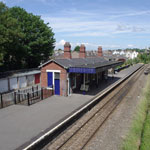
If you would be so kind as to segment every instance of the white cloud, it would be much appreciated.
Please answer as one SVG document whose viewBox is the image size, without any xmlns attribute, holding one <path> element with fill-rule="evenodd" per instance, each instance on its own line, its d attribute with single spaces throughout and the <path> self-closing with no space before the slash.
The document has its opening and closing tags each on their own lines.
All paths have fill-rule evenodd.
<svg viewBox="0 0 150 150">
<path fill-rule="evenodd" d="M 76 18 L 58 17 L 43 17 L 45 16 L 41 17 L 46 21 L 44 22 L 49 22 L 51 27 L 52 27 L 55 33 L 61 33 L 66 35 L 64 36 L 73 36 L 77 37 L 86 36 L 111 36 L 112 30 L 113 32 L 116 28 L 116 23 L 112 21 L 110 22 L 104 21 L 100 21 L 84 20 L 79 17 L 80 18 Z"/>
<path fill-rule="evenodd" d="M 66 41 L 65 40 L 61 40 L 58 42 L 56 42 L 56 47 L 60 47 L 59 46 L 61 47 L 64 46 L 64 45 Z"/>
<path fill-rule="evenodd" d="M 52 27 L 56 37 L 61 35 L 61 37 L 72 40 L 78 37 L 81 39 L 85 36 L 84 40 L 88 38 L 88 42 L 90 42 L 90 39 L 95 38 L 96 36 L 97 44 L 99 39 L 104 38 L 105 38 L 105 39 L 101 41 L 105 41 L 106 38 L 106 37 L 115 39 L 116 38 L 122 38 L 122 35 L 123 34 L 127 34 L 123 38 L 130 38 L 135 37 L 139 35 L 146 34 L 150 33 L 150 28 L 149 24 L 138 20 L 137 19 L 134 23 L 134 19 L 129 21 L 125 19 L 122 17 L 129 17 L 143 15 L 147 14 L 148 16 L 150 13 L 150 11 L 132 11 L 116 12 L 118 13 L 112 12 L 113 13 L 108 12 L 107 14 L 102 14 L 98 13 L 98 11 L 89 12 L 85 11 L 79 11 L 75 9 L 70 9 L 68 12 L 68 9 L 62 11 L 57 14 L 51 16 L 48 14 L 42 15 L 42 19 L 46 22 L 49 22 L 51 27 Z M 127 47 L 125 46 L 131 47 L 131 44 L 124 42 L 124 45 L 118 45 L 108 41 L 108 43 L 112 43 L 113 44 L 104 45 L 100 44 L 106 49 L 110 49 L 121 48 Z M 96 49 L 100 45 L 96 44 L 90 43 L 84 43 L 87 47 L 87 49 Z M 77 46 L 75 45 L 79 45 L 82 43 L 77 43 L 73 42 L 72 44 L 71 42 L 72 47 Z M 61 46 L 60 41 L 56 43 L 56 47 Z M 121 22 L 119 18 L 123 18 Z M 115 15 L 110 15 L 113 14 Z"/>
<path fill-rule="evenodd" d="M 127 24 L 118 24 L 116 28 L 116 31 L 112 32 L 116 34 L 123 33 L 135 33 L 133 32 L 144 33 L 150 31 L 150 27 L 147 26 L 147 27 L 143 25 L 141 26 L 142 25 L 137 25 L 129 24 L 131 25 Z"/>
<path fill-rule="evenodd" d="M 129 33 L 134 33 L 136 32 L 141 33 L 150 32 L 150 26 L 143 24 L 136 24 L 132 22 L 128 23 L 123 22 L 121 23 L 117 21 L 107 21 L 101 20 L 93 21 L 89 16 L 89 19 L 80 17 L 81 16 L 74 16 L 70 17 L 66 16 L 58 17 L 52 17 L 44 15 L 43 14 L 42 18 L 45 22 L 49 22 L 55 33 L 61 33 L 65 35 L 66 36 L 80 37 L 87 36 L 97 36 L 104 37 L 102 36 L 114 37 L 113 33 L 114 34 Z M 92 14 L 88 14 L 87 12 L 87 16 L 94 15 Z M 86 12 L 85 15 L 86 17 Z M 83 13 L 82 11 L 81 13 Z"/>
<path fill-rule="evenodd" d="M 131 48 L 132 47 L 136 47 L 132 44 L 129 44 L 126 46 Z"/>
<path fill-rule="evenodd" d="M 116 12 L 116 14 L 110 16 L 109 18 L 112 19 L 120 18 L 127 17 L 131 17 L 143 15 L 150 15 L 150 11 L 148 10 L 144 10 L 146 11 L 125 11 L 123 12 L 119 11 L 121 12 Z"/>
</svg>

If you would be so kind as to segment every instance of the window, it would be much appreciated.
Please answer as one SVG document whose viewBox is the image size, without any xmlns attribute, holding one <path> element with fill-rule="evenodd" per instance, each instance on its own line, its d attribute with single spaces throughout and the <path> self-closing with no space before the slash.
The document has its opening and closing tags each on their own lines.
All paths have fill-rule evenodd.
<svg viewBox="0 0 150 150">
<path fill-rule="evenodd" d="M 48 87 L 52 88 L 53 86 L 53 72 L 47 72 L 47 77 Z"/>
<path fill-rule="evenodd" d="M 55 72 L 55 79 L 60 79 L 60 73 Z"/>
</svg>

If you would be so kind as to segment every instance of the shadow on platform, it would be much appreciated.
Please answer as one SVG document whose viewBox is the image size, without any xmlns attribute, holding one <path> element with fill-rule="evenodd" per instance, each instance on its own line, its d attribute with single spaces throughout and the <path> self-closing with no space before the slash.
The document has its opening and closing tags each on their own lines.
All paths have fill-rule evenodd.
<svg viewBox="0 0 150 150">
<path fill-rule="evenodd" d="M 85 92 L 87 91 L 80 91 L 80 90 L 73 92 L 73 94 L 77 94 L 88 95 L 93 95 L 94 96 L 106 88 L 120 79 L 119 77 L 108 77 L 108 79 L 106 80 L 102 80 L 98 85 L 94 84 L 95 85 L 90 85 L 89 90 L 89 91 Z"/>
</svg>

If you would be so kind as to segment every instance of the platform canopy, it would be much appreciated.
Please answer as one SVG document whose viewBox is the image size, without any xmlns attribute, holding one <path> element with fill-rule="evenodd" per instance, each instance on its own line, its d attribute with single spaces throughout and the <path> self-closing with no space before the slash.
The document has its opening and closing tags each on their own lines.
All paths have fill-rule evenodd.
<svg viewBox="0 0 150 150">
<path fill-rule="evenodd" d="M 64 59 L 57 59 L 51 60 L 45 63 L 40 66 L 41 67 L 53 61 L 54 62 L 63 67 L 68 71 L 66 72 L 73 73 L 82 73 L 93 74 L 104 71 L 108 69 L 113 68 L 122 64 L 124 63 L 120 61 L 109 61 L 103 57 L 93 57 L 95 58 L 91 57 L 93 58 L 80 58 Z"/>
<path fill-rule="evenodd" d="M 90 68 L 78 67 L 70 67 L 68 71 L 70 73 L 81 73 L 94 74 L 96 73 L 96 70 L 94 68 Z"/>
<path fill-rule="evenodd" d="M 104 71 L 108 69 L 113 68 L 122 64 L 122 62 L 114 61 L 105 61 L 107 62 L 102 62 L 91 64 L 85 64 L 74 67 L 70 67 L 68 70 L 69 73 L 82 73 L 93 74 Z"/>
</svg>

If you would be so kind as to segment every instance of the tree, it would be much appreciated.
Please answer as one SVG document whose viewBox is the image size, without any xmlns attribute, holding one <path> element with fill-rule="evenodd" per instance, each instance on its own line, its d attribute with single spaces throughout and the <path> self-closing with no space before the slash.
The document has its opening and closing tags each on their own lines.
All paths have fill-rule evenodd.
<svg viewBox="0 0 150 150">
<path fill-rule="evenodd" d="M 12 45 L 16 43 L 16 40 L 21 38 L 22 36 L 22 35 L 18 27 L 18 23 L 16 19 L 12 18 L 9 12 L 9 10 L 7 6 L 4 3 L 0 2 L 0 64 L 4 66 L 2 67 L 5 68 L 7 70 L 9 68 L 11 69 L 13 65 L 14 61 L 13 60 L 13 55 L 10 54 L 14 52 L 11 50 Z"/>
<path fill-rule="evenodd" d="M 78 51 L 80 51 L 80 46 L 76 46 L 74 49 L 74 51 L 80 52 Z"/>
<path fill-rule="evenodd" d="M 138 58 L 134 58 L 132 61 L 134 65 L 135 64 L 139 63 L 139 59 Z"/>
<path fill-rule="evenodd" d="M 33 67 L 37 67 L 40 63 L 41 61 L 45 61 L 52 55 L 54 47 L 55 40 L 54 37 L 54 33 L 53 33 L 51 28 L 46 24 L 44 22 L 40 17 L 41 16 L 36 16 L 31 13 L 27 13 L 24 9 L 18 7 L 14 7 L 10 9 L 10 12 L 13 18 L 17 19 L 21 28 L 22 33 L 26 36 L 20 41 L 22 50 L 25 56 L 24 59 L 26 63 L 25 65 L 30 68 Z"/>
<path fill-rule="evenodd" d="M 26 12 L 25 10 L 19 7 L 16 7 L 8 8 L 2 3 L 0 3 L 0 12 L 2 15 L 0 22 L 1 22 L 0 27 L 0 51 L 3 51 L 3 65 L 8 69 L 13 69 L 30 68 L 37 67 L 41 62 L 45 61 L 52 55 L 54 47 L 55 40 L 54 37 L 54 33 L 53 33 L 51 28 L 46 24 L 44 22 L 40 17 L 41 16 L 36 16 L 31 13 Z"/>
</svg>

